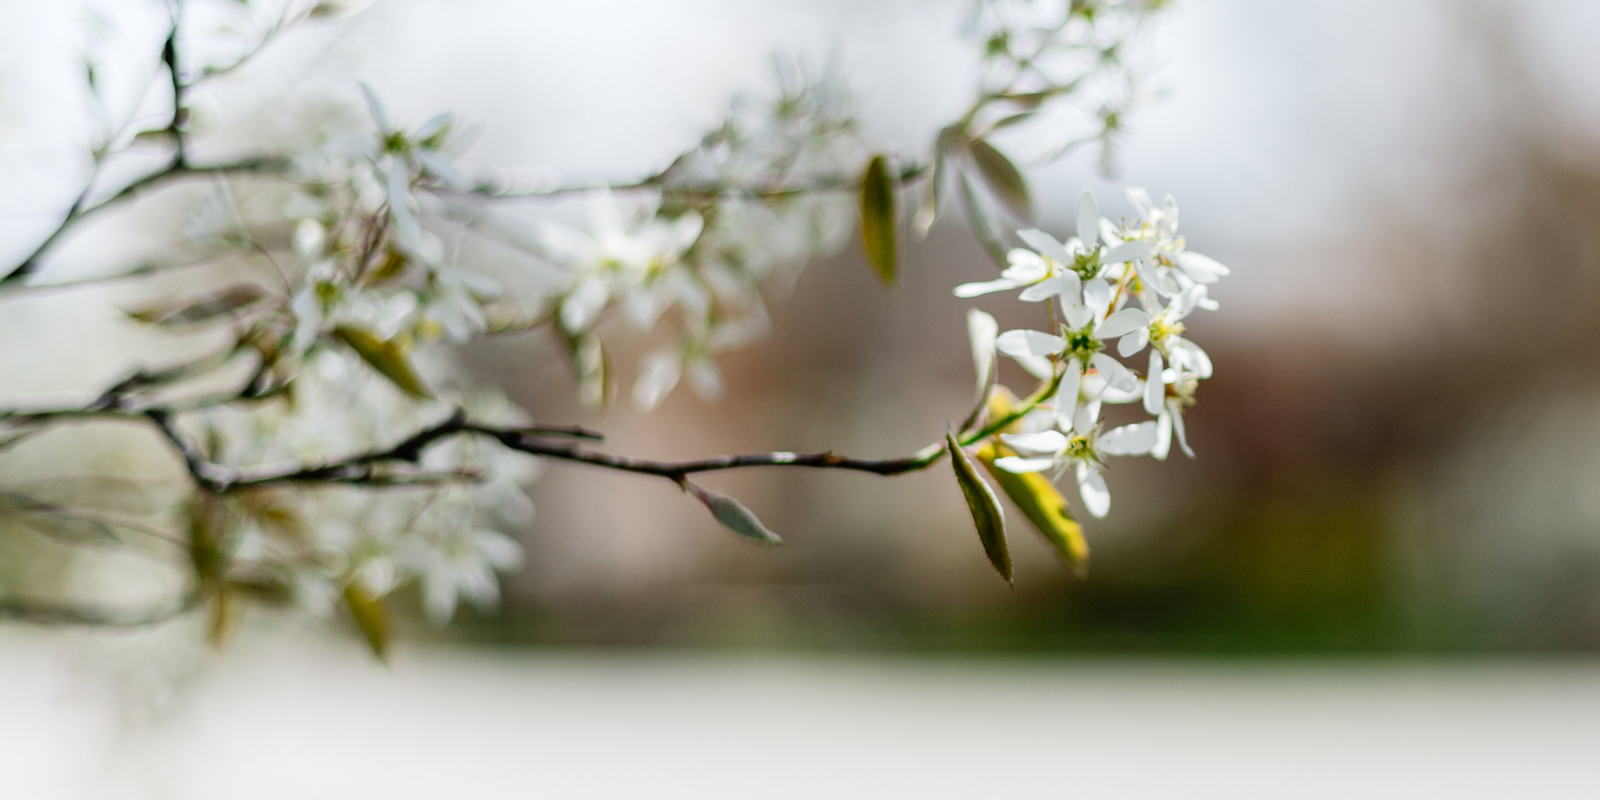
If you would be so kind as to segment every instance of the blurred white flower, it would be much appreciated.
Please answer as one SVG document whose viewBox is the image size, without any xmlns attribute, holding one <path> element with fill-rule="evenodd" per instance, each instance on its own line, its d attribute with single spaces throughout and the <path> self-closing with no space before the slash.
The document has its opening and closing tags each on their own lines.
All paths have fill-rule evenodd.
<svg viewBox="0 0 1600 800">
<path fill-rule="evenodd" d="M 609 189 L 592 193 L 591 200 L 591 231 L 585 232 L 549 221 L 540 228 L 540 242 L 552 260 L 569 269 L 570 288 L 560 305 L 559 320 L 566 333 L 575 335 L 590 329 L 613 298 L 631 298 L 630 316 L 639 327 L 648 328 L 660 314 L 676 285 L 666 277 L 701 234 L 703 223 L 698 213 L 688 212 L 669 220 L 657 217 L 660 197 L 637 200 L 625 207 Z"/>
</svg>

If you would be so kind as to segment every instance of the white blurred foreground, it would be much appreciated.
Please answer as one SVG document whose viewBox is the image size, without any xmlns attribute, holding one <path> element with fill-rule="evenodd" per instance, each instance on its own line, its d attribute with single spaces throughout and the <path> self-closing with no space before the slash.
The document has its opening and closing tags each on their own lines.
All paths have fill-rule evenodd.
<svg viewBox="0 0 1600 800">
<path fill-rule="evenodd" d="M 130 724 L 103 681 L 86 680 L 82 652 L 13 631 L 0 649 L 0 796 L 35 798 L 454 798 L 518 796 L 564 798 L 740 798 L 1064 796 L 1111 798 L 1593 797 L 1600 787 L 1591 759 L 1600 740 L 1600 663 L 1458 662 L 1020 660 L 596 653 L 403 651 L 388 672 L 352 646 L 253 640 L 203 673 L 156 720 Z"/>
</svg>

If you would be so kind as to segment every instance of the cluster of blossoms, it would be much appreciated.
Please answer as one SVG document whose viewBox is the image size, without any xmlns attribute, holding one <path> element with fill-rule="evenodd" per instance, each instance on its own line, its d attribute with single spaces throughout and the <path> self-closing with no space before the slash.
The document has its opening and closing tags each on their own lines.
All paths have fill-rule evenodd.
<svg viewBox="0 0 1600 800">
<path fill-rule="evenodd" d="M 1073 110 L 1058 128 L 1075 132 L 1043 157 L 1051 160 L 1080 145 L 1099 141 L 1102 161 L 1108 167 L 1113 147 L 1134 107 L 1144 99 L 1144 75 L 1124 57 L 1126 46 L 1143 28 L 1151 15 L 1165 5 L 1164 0 L 1031 0 L 1027 2 L 977 2 L 967 28 L 984 43 L 983 75 L 984 95 L 1020 104 L 1031 114 L 1047 103 Z"/>
<path fill-rule="evenodd" d="M 701 398 L 719 399 L 724 388 L 715 357 L 766 334 L 769 322 L 761 290 L 768 286 L 788 287 L 808 261 L 844 246 L 856 214 L 848 194 L 809 191 L 817 182 L 857 168 L 865 151 L 855 134 L 849 95 L 832 69 L 813 80 L 800 65 L 778 60 L 779 91 L 774 98 L 737 97 L 725 121 L 643 186 L 594 193 L 588 231 L 549 222 L 542 224 L 539 238 L 547 258 L 567 271 L 567 287 L 556 300 L 558 324 L 571 344 L 587 401 L 602 402 L 599 343 L 594 327 L 613 303 L 637 331 L 648 332 L 672 309 L 676 324 L 675 341 L 645 355 L 631 395 L 636 408 L 649 411 L 661 402 L 685 374 Z"/>
<path fill-rule="evenodd" d="M 1092 194 L 1086 191 L 1078 202 L 1077 235 L 1062 243 L 1036 228 L 1018 232 L 1031 249 L 1014 248 L 999 280 L 959 285 L 955 295 L 965 298 L 1019 289 L 1022 302 L 1050 303 L 1051 330 L 1012 330 L 996 335 L 993 319 L 974 311 L 972 331 L 980 363 L 994 350 L 1013 358 L 1038 379 L 1055 383 L 1054 396 L 1020 421 L 1020 432 L 1000 434 L 1001 440 L 1018 453 L 997 458 L 994 466 L 1015 473 L 1072 470 L 1086 508 L 1097 518 L 1109 512 L 1110 498 L 1102 473 L 1108 456 L 1148 455 L 1165 460 L 1174 441 L 1191 458 L 1181 412 L 1194 402 L 1197 383 L 1212 376 L 1212 362 L 1200 347 L 1182 336 L 1184 319 L 1195 309 L 1217 309 L 1207 290 L 1229 270 L 1209 257 L 1185 249 L 1184 239 L 1177 234 L 1178 210 L 1170 196 L 1158 207 L 1141 188 L 1127 193 L 1140 219 L 1120 225 L 1101 217 Z M 1155 419 L 1102 431 L 1103 405 L 1139 402 Z M 1149 349 L 1143 378 L 1111 354 L 1130 359 Z"/>
<path fill-rule="evenodd" d="M 430 343 L 462 344 L 490 330 L 491 303 L 504 294 L 497 280 L 458 266 L 438 234 L 423 225 L 425 186 L 464 187 L 466 183 L 449 160 L 454 120 L 443 114 L 408 132 L 390 124 L 383 106 L 368 93 L 376 134 L 343 136 L 293 161 L 290 195 L 273 227 L 286 227 L 294 265 L 282 270 L 287 289 L 277 303 L 263 302 L 258 288 L 219 295 L 244 326 L 239 349 L 250 351 L 260 362 L 265 403 L 205 408 L 181 420 L 211 462 L 245 470 L 280 464 L 318 464 L 391 445 L 397 432 L 422 429 L 456 407 L 489 424 L 524 425 L 528 416 L 497 390 L 475 384 Z M 313 491 L 261 490 L 231 507 L 222 526 L 235 571 L 259 586 L 281 586 L 302 606 L 327 612 L 343 587 L 358 585 L 369 599 L 378 599 L 413 580 L 420 582 L 427 616 L 442 625 L 453 615 L 459 597 L 486 608 L 499 598 L 494 572 L 521 565 L 519 546 L 494 525 L 513 530 L 531 520 L 532 507 L 521 486 L 532 478 L 530 458 L 459 436 L 427 448 L 418 466 L 426 472 L 461 475 L 463 480 L 376 490 L 335 486 Z M 187 235 L 201 248 L 270 251 L 258 243 L 224 183 L 193 211 Z"/>
<path fill-rule="evenodd" d="M 428 618 L 445 623 L 462 600 L 486 608 L 500 596 L 496 573 L 518 566 L 522 552 L 506 533 L 528 524 L 532 453 L 671 478 L 734 533 L 769 544 L 781 541 L 738 501 L 693 484 L 690 475 L 735 466 L 804 464 L 900 475 L 950 455 L 992 563 L 1010 579 L 1001 515 L 961 449 L 984 439 L 982 461 L 1075 568 L 1086 553 L 1058 491 L 1036 473 L 1073 469 L 1090 512 L 1101 517 L 1110 506 L 1101 472 L 1106 456 L 1188 451 L 1181 414 L 1212 367 L 1205 353 L 1181 335 L 1187 314 L 1214 307 L 1206 288 L 1228 270 L 1183 248 L 1172 201 L 1159 208 L 1135 191 L 1140 220 L 1122 227 L 1101 219 L 1091 196 L 1081 202 L 1077 236 L 1063 244 L 1036 229 L 1019 232 L 1030 248 L 1007 251 L 976 185 L 1016 219 L 1032 216 L 1024 175 L 987 137 L 1032 119 L 1048 106 L 1088 111 L 1097 122 L 1087 140 L 1109 142 L 1139 91 L 1120 50 L 1160 0 L 978 0 L 973 24 L 986 43 L 981 90 L 967 111 L 939 130 L 923 163 L 867 148 L 838 75 L 780 60 L 775 96 L 737 98 L 723 122 L 658 173 L 630 183 L 517 190 L 466 177 L 453 161 L 465 138 L 448 114 L 411 128 L 395 123 L 372 92 L 366 91 L 372 129 L 324 140 L 313 149 L 216 163 L 194 162 L 194 86 L 240 66 L 284 28 L 350 11 L 360 0 L 199 0 L 175 5 L 163 54 L 173 111 L 162 127 L 141 132 L 112 125 L 93 154 L 97 165 L 140 142 L 170 149 L 170 161 L 95 202 L 92 181 L 61 225 L 0 280 L 22 285 L 55 241 L 84 217 L 168 181 L 209 177 L 217 188 L 190 216 L 189 241 L 228 284 L 129 313 L 150 326 L 229 326 L 234 336 L 223 349 L 194 363 L 134 373 L 82 407 L 0 410 L 0 449 L 58 421 L 105 417 L 153 425 L 184 462 L 190 478 L 185 546 L 192 571 L 184 597 L 169 610 L 133 615 L 76 610 L 82 621 L 157 620 L 207 603 L 224 634 L 239 597 L 329 610 L 340 598 L 380 655 L 386 596 L 417 584 Z M 768 331 L 767 296 L 790 287 L 805 263 L 842 248 L 858 221 L 867 258 L 886 284 L 897 280 L 900 196 L 921 180 L 929 191 L 914 228 L 923 234 L 937 217 L 941 185 L 955 182 L 978 239 L 1005 268 L 999 280 L 957 288 L 963 298 L 1006 289 L 1051 308 L 1049 329 L 999 332 L 992 316 L 968 316 L 985 393 L 997 351 L 1014 358 L 1044 382 L 1020 417 L 962 430 L 908 458 L 878 461 L 784 452 L 674 463 L 621 458 L 546 436 L 593 437 L 579 428 L 534 426 L 503 394 L 478 385 L 451 361 L 449 348 L 495 333 L 547 327 L 567 346 L 583 402 L 605 404 L 616 381 L 602 335 L 616 316 L 643 335 L 669 328 L 670 342 L 645 354 L 630 396 L 642 411 L 656 407 L 682 381 L 709 400 L 724 393 L 716 358 Z M 545 220 L 521 228 L 489 213 L 492 199 L 588 193 L 592 222 L 582 229 Z M 59 534 L 111 528 L 59 504 L 11 495 L 6 512 Z M 230 190 L 234 178 L 283 189 L 269 213 L 249 220 Z M 1155 419 L 1102 432 L 1102 407 L 1140 401 Z M 494 279 L 476 269 L 485 241 L 531 263 L 496 262 Z M 54 620 L 75 618 L 55 605 L 0 604 L 0 611 Z M 1143 377 L 1122 363 L 1150 349 Z"/>
<path fill-rule="evenodd" d="M 297 191 L 283 210 L 293 229 L 292 243 L 304 272 L 290 304 L 296 322 L 290 349 L 303 354 L 326 333 L 355 325 L 383 342 L 409 343 L 439 340 L 461 344 L 489 330 L 489 319 L 484 305 L 503 294 L 495 279 L 459 267 L 439 236 L 422 225 L 422 197 L 416 190 L 419 185 L 465 188 L 467 182 L 450 161 L 454 120 L 444 113 L 409 132 L 392 126 L 381 103 L 369 91 L 368 98 L 378 134 L 347 136 L 295 161 Z"/>
</svg>

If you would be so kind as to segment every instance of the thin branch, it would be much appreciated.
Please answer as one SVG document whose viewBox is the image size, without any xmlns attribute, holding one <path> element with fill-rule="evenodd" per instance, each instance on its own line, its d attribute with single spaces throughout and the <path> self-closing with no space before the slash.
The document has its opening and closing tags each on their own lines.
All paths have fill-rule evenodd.
<svg viewBox="0 0 1600 800">
<path fill-rule="evenodd" d="M 0 287 L 10 286 L 21 289 L 20 283 L 36 271 L 44 254 L 79 221 L 99 211 L 128 199 L 142 191 L 170 181 L 184 178 L 220 174 L 242 174 L 275 175 L 287 170 L 289 163 L 287 159 L 279 157 L 259 157 L 205 166 L 173 163 L 134 181 L 107 198 L 91 205 L 85 205 L 92 188 L 92 180 L 69 210 L 58 227 L 50 232 L 46 237 L 18 266 L 0 280 Z M 149 274 L 150 269 L 139 274 Z"/>
<path fill-rule="evenodd" d="M 198 593 L 190 592 L 168 605 L 142 609 L 121 608 L 91 605 L 83 605 L 60 601 L 22 598 L 0 598 L 0 618 L 42 625 L 69 625 L 99 627 L 137 627 L 153 625 L 179 617 L 195 608 L 200 600 Z"/>
<path fill-rule="evenodd" d="M 718 183 L 675 183 L 661 173 L 635 182 L 620 184 L 597 183 L 573 184 L 543 189 L 512 192 L 500 191 L 493 184 L 481 183 L 469 190 L 460 191 L 438 186 L 420 187 L 439 195 L 472 196 L 493 199 L 537 199 L 604 190 L 619 191 L 659 190 L 678 195 L 703 198 L 736 197 L 755 199 L 771 199 L 815 193 L 854 191 L 860 188 L 860 177 L 856 175 L 834 175 L 803 183 L 763 187 Z M 902 187 L 920 179 L 930 170 L 927 164 L 910 164 L 894 177 Z"/>
</svg>

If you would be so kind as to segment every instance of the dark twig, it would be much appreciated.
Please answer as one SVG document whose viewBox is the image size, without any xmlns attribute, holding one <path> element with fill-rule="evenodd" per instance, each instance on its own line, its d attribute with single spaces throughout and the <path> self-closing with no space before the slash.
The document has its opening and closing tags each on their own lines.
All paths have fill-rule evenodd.
<svg viewBox="0 0 1600 800">
<path fill-rule="evenodd" d="M 42 625 L 69 625 L 99 627 L 136 627 L 153 625 L 176 618 L 194 609 L 199 604 L 200 596 L 190 591 L 170 605 L 141 609 L 129 609 L 91 605 L 82 605 L 59 601 L 21 598 L 0 599 L 0 618 Z"/>
</svg>

